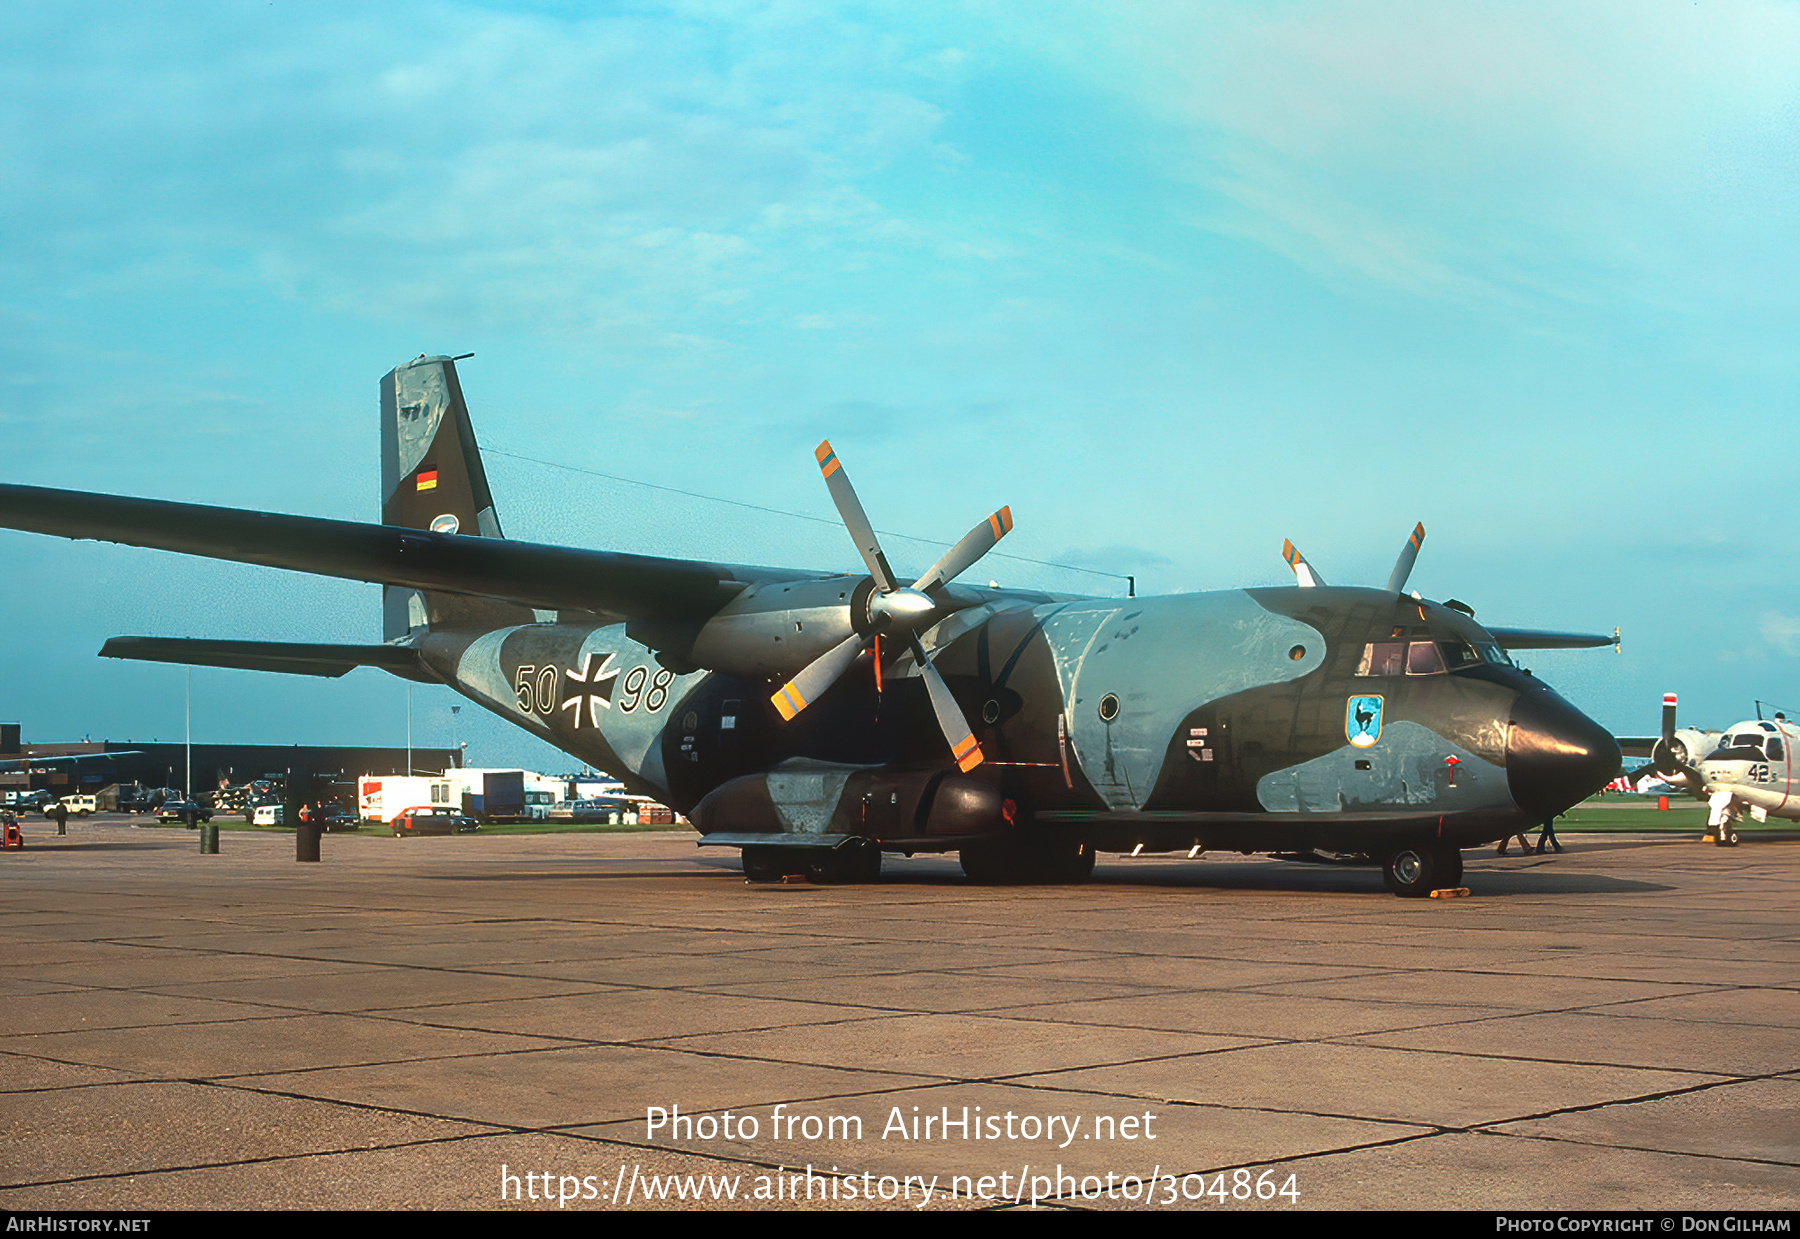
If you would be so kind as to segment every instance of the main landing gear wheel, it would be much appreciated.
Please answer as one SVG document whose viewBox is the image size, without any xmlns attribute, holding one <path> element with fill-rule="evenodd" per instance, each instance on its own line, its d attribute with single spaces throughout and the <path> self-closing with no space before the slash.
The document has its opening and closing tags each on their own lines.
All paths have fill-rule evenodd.
<svg viewBox="0 0 1800 1239">
<path fill-rule="evenodd" d="M 1095 851 L 1091 844 L 1081 841 L 1035 840 L 1030 842 L 1014 841 L 973 845 L 960 850 L 959 861 L 966 876 L 973 882 L 984 884 L 1039 883 L 1048 884 L 1077 884 L 1090 879 L 1095 863 Z"/>
<path fill-rule="evenodd" d="M 849 844 L 839 848 L 789 848 L 770 846 L 746 846 L 740 853 L 746 881 L 761 883 L 778 882 L 791 875 L 803 875 L 816 884 L 838 884 L 872 882 L 879 878 L 881 863 L 881 850 L 872 844 Z"/>
<path fill-rule="evenodd" d="M 1085 842 L 1068 842 L 1054 845 L 1037 853 L 1035 866 L 1042 881 L 1057 884 L 1077 884 L 1085 882 L 1091 878 L 1096 858 L 1093 846 Z"/>
<path fill-rule="evenodd" d="M 973 882 L 986 885 L 1000 884 L 1019 880 L 1020 865 L 1016 849 L 1000 844 L 981 844 L 962 848 L 959 852 L 959 863 L 966 877 Z"/>
<path fill-rule="evenodd" d="M 1408 898 L 1427 897 L 1433 890 L 1454 887 L 1460 884 L 1462 873 L 1462 857 L 1458 849 L 1439 844 L 1409 844 L 1400 846 L 1388 854 L 1383 861 L 1383 875 L 1386 886 L 1395 895 Z"/>
<path fill-rule="evenodd" d="M 833 849 L 819 849 L 809 856 L 806 871 L 809 880 L 816 884 L 847 884 L 873 882 L 879 878 L 882 857 L 880 848 L 872 844 L 852 844 Z"/>
<path fill-rule="evenodd" d="M 760 883 L 777 882 L 787 875 L 790 865 L 782 859 L 783 849 L 759 846 L 747 846 L 741 849 L 742 868 L 747 881 Z"/>
</svg>

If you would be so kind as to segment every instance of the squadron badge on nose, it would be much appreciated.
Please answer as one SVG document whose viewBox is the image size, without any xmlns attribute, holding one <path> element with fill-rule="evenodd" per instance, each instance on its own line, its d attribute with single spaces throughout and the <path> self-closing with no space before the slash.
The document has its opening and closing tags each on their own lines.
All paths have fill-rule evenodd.
<svg viewBox="0 0 1800 1239">
<path fill-rule="evenodd" d="M 1347 704 L 1345 730 L 1349 743 L 1355 747 L 1364 748 L 1374 745 L 1379 738 L 1382 725 L 1383 697 L 1379 695 L 1350 696 Z"/>
</svg>

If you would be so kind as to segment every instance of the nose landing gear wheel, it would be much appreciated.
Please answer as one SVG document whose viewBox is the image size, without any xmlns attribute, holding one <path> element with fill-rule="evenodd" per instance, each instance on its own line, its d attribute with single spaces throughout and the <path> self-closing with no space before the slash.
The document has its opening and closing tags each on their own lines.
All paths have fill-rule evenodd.
<svg viewBox="0 0 1800 1239">
<path fill-rule="evenodd" d="M 1460 850 L 1439 844 L 1408 844 L 1394 849 L 1383 859 L 1383 875 L 1386 886 L 1395 895 L 1408 898 L 1427 897 L 1432 890 L 1454 887 L 1460 884 L 1462 873 L 1462 860 Z"/>
</svg>

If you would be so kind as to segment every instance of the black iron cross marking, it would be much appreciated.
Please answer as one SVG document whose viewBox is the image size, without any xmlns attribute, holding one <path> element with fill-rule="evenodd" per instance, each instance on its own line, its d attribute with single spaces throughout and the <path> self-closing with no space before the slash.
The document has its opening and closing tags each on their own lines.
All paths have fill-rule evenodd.
<svg viewBox="0 0 1800 1239">
<path fill-rule="evenodd" d="M 561 704 L 561 709 L 571 711 L 572 727 L 579 728 L 582 724 L 582 703 L 585 697 L 591 726 L 599 727 L 599 710 L 611 708 L 610 685 L 619 675 L 613 664 L 615 655 L 608 653 L 598 667 L 594 667 L 595 653 L 589 652 L 585 657 L 580 673 L 571 667 L 565 671 L 566 677 L 576 684 L 585 685 L 588 691 L 584 693 L 578 690 Z M 608 685 L 606 692 L 602 692 L 602 684 Z"/>
</svg>

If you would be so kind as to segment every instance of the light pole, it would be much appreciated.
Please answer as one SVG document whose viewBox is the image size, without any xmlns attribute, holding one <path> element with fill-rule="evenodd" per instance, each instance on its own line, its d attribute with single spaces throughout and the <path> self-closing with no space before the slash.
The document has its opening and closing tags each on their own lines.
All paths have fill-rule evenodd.
<svg viewBox="0 0 1800 1239">
<path fill-rule="evenodd" d="M 461 709 L 460 705 L 453 705 L 449 708 L 452 715 L 453 739 L 453 750 L 460 753 L 461 749 L 459 738 L 458 717 Z M 459 763 L 459 767 L 467 763 Z"/>
<path fill-rule="evenodd" d="M 186 724 L 186 760 L 184 798 L 192 800 L 191 708 L 192 667 L 188 666 L 187 672 L 185 720 Z"/>
</svg>

